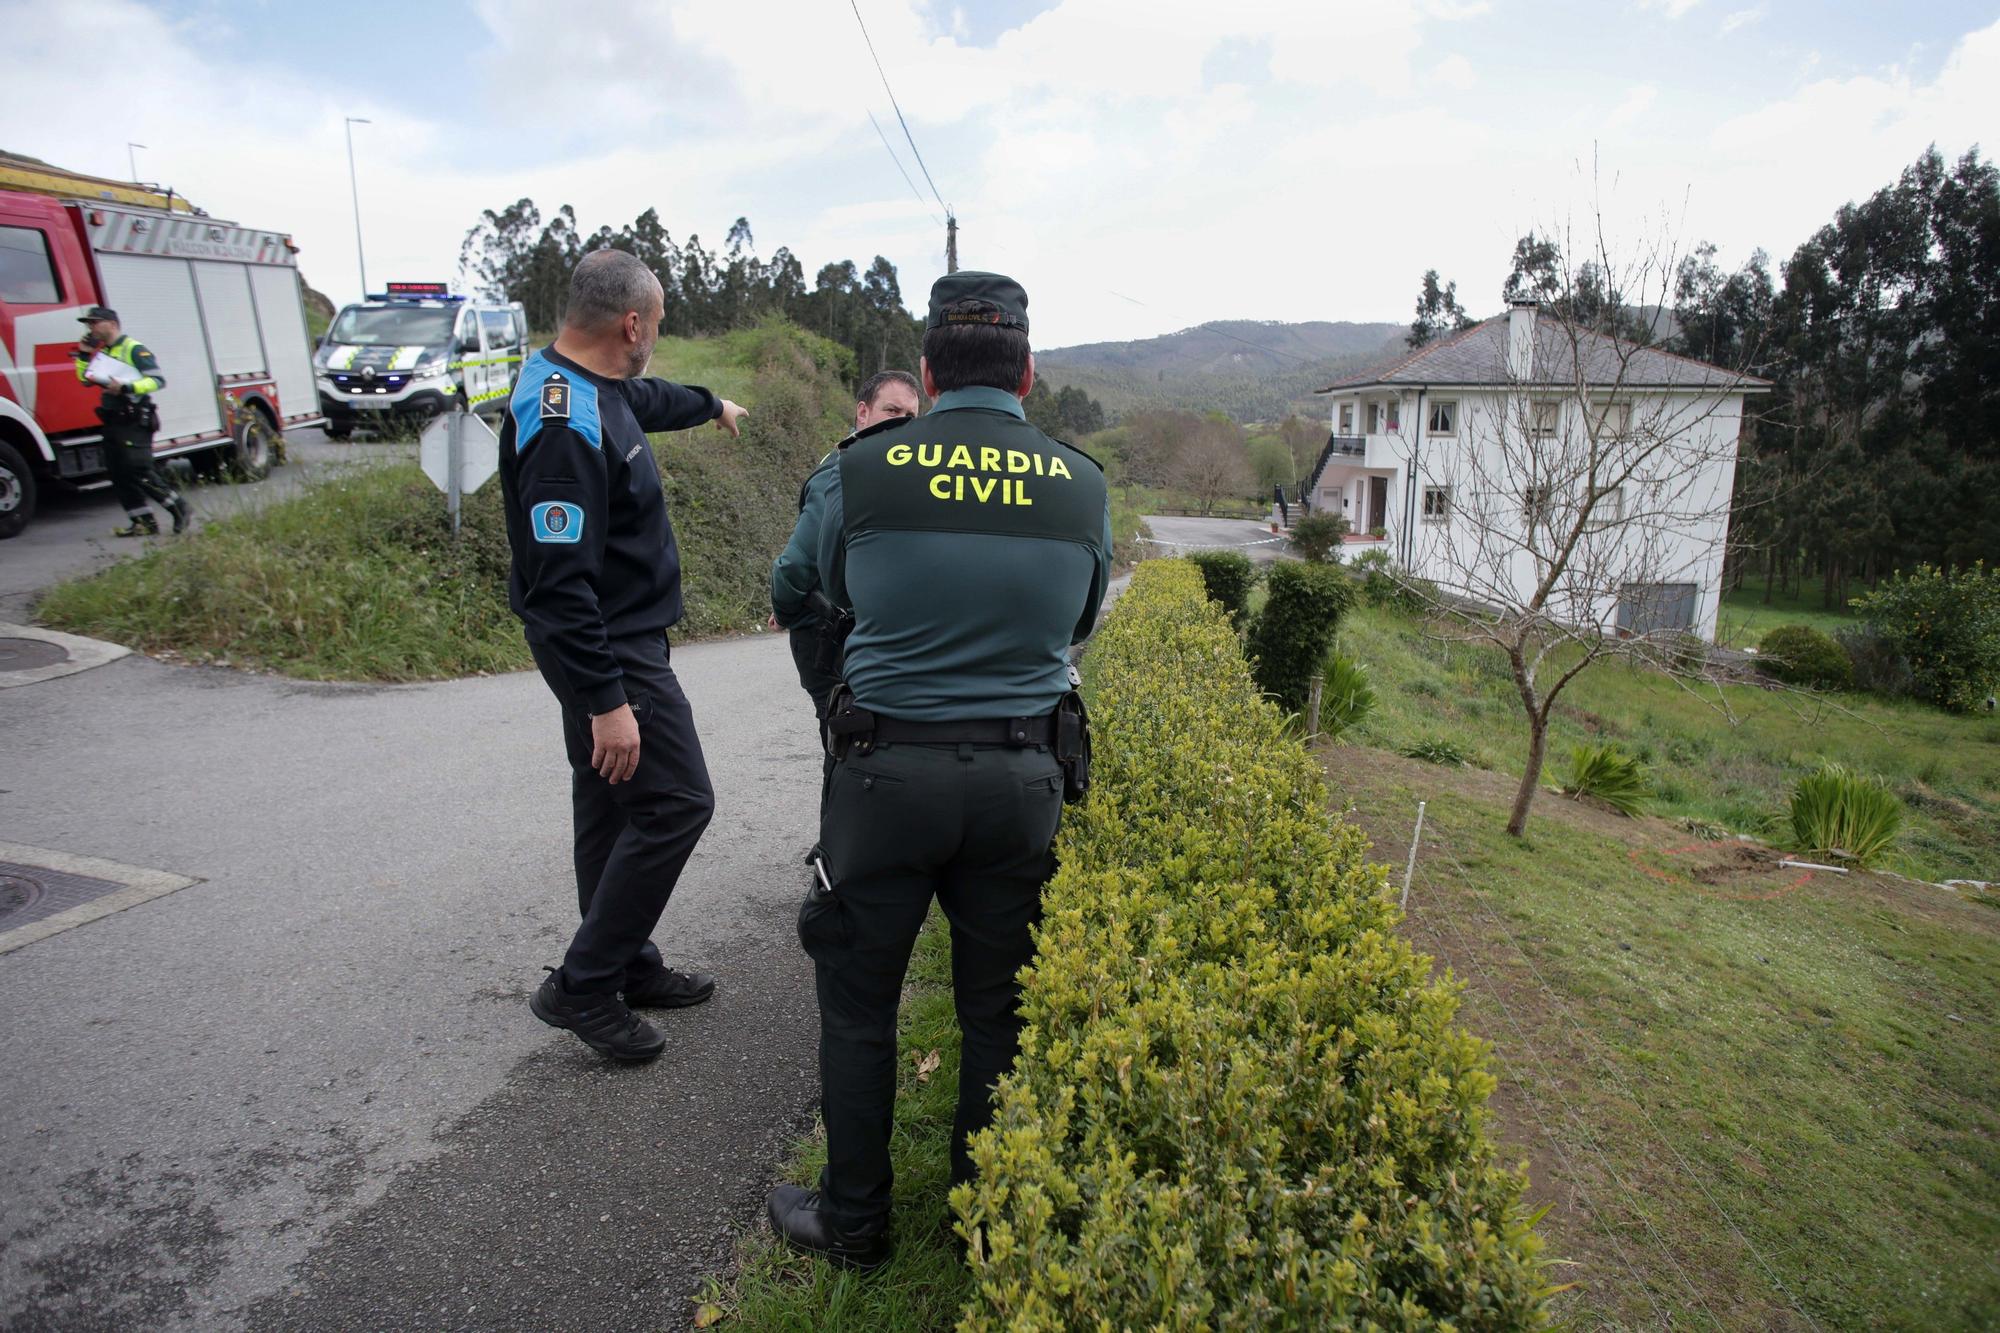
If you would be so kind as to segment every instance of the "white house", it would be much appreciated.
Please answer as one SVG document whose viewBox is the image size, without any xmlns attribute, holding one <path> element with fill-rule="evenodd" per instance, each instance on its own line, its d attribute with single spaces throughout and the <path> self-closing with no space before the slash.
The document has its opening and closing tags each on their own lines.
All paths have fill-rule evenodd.
<svg viewBox="0 0 2000 1333">
<path fill-rule="evenodd" d="M 1558 570 L 1550 615 L 1624 634 L 1676 628 L 1714 638 L 1744 398 L 1770 390 L 1768 382 L 1579 328 L 1523 302 L 1501 315 L 1316 392 L 1329 396 L 1331 434 L 1305 489 L 1310 508 L 1349 520 L 1349 554 L 1378 542 L 1401 567 L 1462 595 L 1498 604 L 1518 604 L 1552 567 Z"/>
</svg>

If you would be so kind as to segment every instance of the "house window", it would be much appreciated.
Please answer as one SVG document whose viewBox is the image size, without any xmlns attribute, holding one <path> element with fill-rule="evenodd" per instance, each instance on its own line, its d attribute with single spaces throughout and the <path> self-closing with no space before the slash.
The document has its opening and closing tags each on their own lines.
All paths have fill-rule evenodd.
<svg viewBox="0 0 2000 1333">
<path fill-rule="evenodd" d="M 1693 583 L 1669 583 L 1665 584 L 1626 584 L 1621 587 L 1616 616 L 1617 629 L 1627 635 L 1640 636 L 1665 631 L 1692 632 L 1695 626 L 1698 588 Z"/>
<path fill-rule="evenodd" d="M 1560 410 L 1560 403 L 1553 401 L 1539 401 L 1531 404 L 1530 421 L 1530 438 L 1538 440 L 1551 439 L 1556 437 Z"/>
<path fill-rule="evenodd" d="M 1550 516 L 1551 500 L 1551 491 L 1547 485 L 1527 486 L 1523 491 L 1523 514 L 1529 525 L 1547 524 Z"/>
<path fill-rule="evenodd" d="M 1339 421 L 1337 433 L 1345 435 L 1353 434 L 1354 408 L 1352 403 L 1342 403 L 1339 408 Z"/>
<path fill-rule="evenodd" d="M 1399 417 L 1400 401 L 1393 399 L 1386 404 L 1386 431 L 1393 432 L 1400 430 L 1400 421 Z"/>
<path fill-rule="evenodd" d="M 1456 434 L 1457 404 L 1452 400 L 1441 400 L 1433 403 L 1430 408 L 1427 431 L 1430 435 L 1447 436 Z"/>
<path fill-rule="evenodd" d="M 1442 524 L 1448 521 L 1450 512 L 1450 486 L 1426 486 L 1423 497 L 1422 520 L 1426 523 Z"/>
<path fill-rule="evenodd" d="M 1598 494 L 1588 526 L 1589 530 L 1596 531 L 1615 526 L 1623 519 L 1623 488 L 1612 488 Z"/>
<path fill-rule="evenodd" d="M 1599 411 L 1599 439 L 1621 439 L 1629 433 L 1631 409 L 1629 403 L 1605 403 Z"/>
</svg>

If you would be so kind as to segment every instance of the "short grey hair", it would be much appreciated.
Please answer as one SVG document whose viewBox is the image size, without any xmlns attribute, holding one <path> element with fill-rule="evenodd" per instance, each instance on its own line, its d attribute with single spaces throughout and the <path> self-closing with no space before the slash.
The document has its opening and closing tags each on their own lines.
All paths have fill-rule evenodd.
<svg viewBox="0 0 2000 1333">
<path fill-rule="evenodd" d="M 658 280 L 641 260 L 626 251 L 605 248 L 583 257 L 572 273 L 564 316 L 565 326 L 593 332 L 621 322 L 628 312 L 646 312 Z"/>
</svg>

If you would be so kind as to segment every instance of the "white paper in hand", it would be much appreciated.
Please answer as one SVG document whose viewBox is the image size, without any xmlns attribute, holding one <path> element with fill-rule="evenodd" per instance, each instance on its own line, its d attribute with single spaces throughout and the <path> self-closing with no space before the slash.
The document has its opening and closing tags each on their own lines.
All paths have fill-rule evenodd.
<svg viewBox="0 0 2000 1333">
<path fill-rule="evenodd" d="M 135 368 L 100 351 L 93 358 L 86 368 L 86 378 L 101 381 L 108 381 L 122 387 L 135 383 L 143 376 Z"/>
</svg>

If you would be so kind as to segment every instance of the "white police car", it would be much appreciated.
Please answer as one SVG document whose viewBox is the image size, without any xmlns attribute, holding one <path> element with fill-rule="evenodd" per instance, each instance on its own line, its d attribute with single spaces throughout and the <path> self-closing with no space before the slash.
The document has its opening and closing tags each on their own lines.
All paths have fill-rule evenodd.
<svg viewBox="0 0 2000 1333">
<path fill-rule="evenodd" d="M 445 283 L 388 283 L 385 292 L 341 309 L 315 355 L 316 386 L 329 437 L 346 438 L 357 427 L 414 426 L 447 410 L 502 411 L 527 353 L 527 323 L 521 303 L 499 304 L 473 302 L 450 293 Z"/>
</svg>

